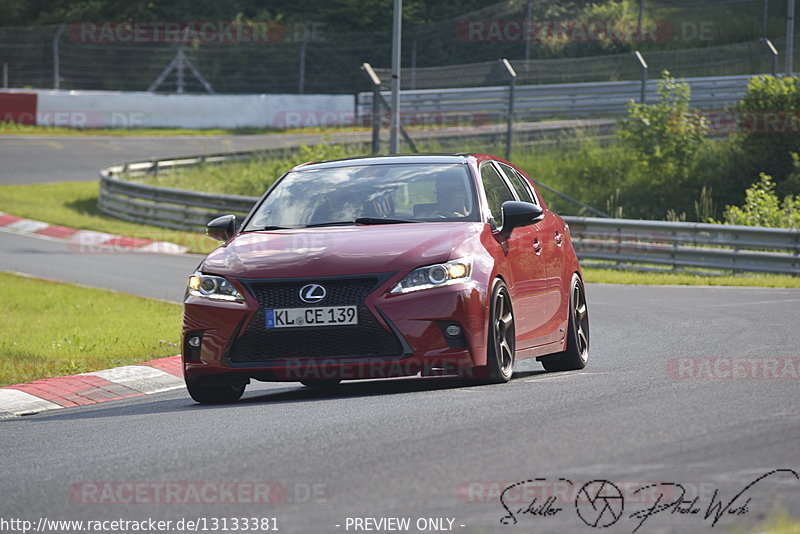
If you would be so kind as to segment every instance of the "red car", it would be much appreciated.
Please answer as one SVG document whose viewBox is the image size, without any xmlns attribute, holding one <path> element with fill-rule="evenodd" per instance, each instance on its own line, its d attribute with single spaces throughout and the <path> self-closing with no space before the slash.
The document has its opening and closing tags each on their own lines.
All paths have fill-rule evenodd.
<svg viewBox="0 0 800 534">
<path fill-rule="evenodd" d="M 208 224 L 207 234 L 225 242 L 204 259 L 188 282 L 183 325 L 183 366 L 188 392 L 199 403 L 235 402 L 250 381 L 298 381 L 308 386 L 333 386 L 342 380 L 410 376 L 459 375 L 494 383 L 509 381 L 515 360 L 536 357 L 547 370 L 583 369 L 588 359 L 589 325 L 582 274 L 564 220 L 548 209 L 525 172 L 506 161 L 484 154 L 365 157 L 299 165 L 284 175 L 266 192 L 238 229 L 234 215 L 221 216 Z"/>
</svg>

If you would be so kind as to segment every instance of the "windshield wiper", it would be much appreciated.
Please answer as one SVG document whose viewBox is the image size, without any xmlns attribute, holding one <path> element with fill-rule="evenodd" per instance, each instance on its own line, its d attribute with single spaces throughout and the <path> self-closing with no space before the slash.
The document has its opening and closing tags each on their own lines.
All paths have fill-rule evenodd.
<svg viewBox="0 0 800 534">
<path fill-rule="evenodd" d="M 357 224 L 353 221 L 331 221 L 329 222 L 325 222 L 309 224 L 304 227 L 307 228 L 320 227 L 331 226 L 335 226 L 352 225 Z"/>
<path fill-rule="evenodd" d="M 355 219 L 354 223 L 363 225 L 384 224 L 414 223 L 421 221 L 413 220 L 407 220 L 386 218 L 366 217 L 361 217 L 356 219 Z"/>
<path fill-rule="evenodd" d="M 352 221 L 336 221 L 308 224 L 306 228 L 333 226 L 360 225 L 390 224 L 409 223 L 415 223 L 421 221 L 371 217 L 359 217 Z"/>
</svg>

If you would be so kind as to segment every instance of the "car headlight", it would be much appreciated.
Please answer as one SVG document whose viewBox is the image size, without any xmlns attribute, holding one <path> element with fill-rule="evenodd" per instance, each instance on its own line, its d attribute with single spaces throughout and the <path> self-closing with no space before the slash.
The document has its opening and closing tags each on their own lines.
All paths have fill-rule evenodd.
<svg viewBox="0 0 800 534">
<path fill-rule="evenodd" d="M 466 257 L 444 263 L 427 266 L 415 269 L 400 281 L 391 291 L 392 294 L 403 293 L 458 283 L 462 283 L 470 280 L 472 271 L 472 258 Z"/>
<path fill-rule="evenodd" d="M 187 291 L 189 295 L 203 297 L 220 300 L 243 302 L 244 300 L 241 294 L 229 281 L 222 277 L 207 275 L 196 273 L 189 277 Z"/>
</svg>

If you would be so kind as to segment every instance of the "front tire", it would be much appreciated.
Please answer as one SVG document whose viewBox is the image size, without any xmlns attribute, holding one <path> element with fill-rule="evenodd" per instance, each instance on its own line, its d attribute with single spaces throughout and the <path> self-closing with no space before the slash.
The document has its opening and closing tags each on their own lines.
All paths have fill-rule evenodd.
<svg viewBox="0 0 800 534">
<path fill-rule="evenodd" d="M 566 351 L 544 357 L 539 359 L 547 372 L 562 371 L 583 369 L 587 364 L 589 356 L 589 321 L 584 286 L 580 277 L 575 273 L 572 278 L 570 289 L 569 321 L 568 326 Z"/>
<path fill-rule="evenodd" d="M 513 374 L 513 367 L 515 359 L 515 347 L 516 343 L 513 310 L 510 295 L 504 281 L 497 279 L 493 286 L 490 303 L 487 351 L 486 383 L 504 383 L 509 381 Z"/>
<path fill-rule="evenodd" d="M 194 379 L 185 379 L 188 391 L 193 400 L 201 404 L 226 404 L 233 403 L 239 400 L 243 394 L 247 384 L 243 382 L 237 383 L 204 383 Z"/>
</svg>

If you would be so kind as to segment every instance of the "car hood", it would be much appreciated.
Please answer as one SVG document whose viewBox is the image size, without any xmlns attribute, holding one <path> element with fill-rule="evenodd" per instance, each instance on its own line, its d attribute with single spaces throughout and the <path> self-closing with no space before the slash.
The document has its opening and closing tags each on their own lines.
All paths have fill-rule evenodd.
<svg viewBox="0 0 800 534">
<path fill-rule="evenodd" d="M 448 260 L 455 248 L 480 231 L 481 223 L 456 222 L 452 223 L 420 223 L 332 227 L 241 233 L 226 245 L 211 252 L 200 267 L 206 273 L 243 278 L 283 278 L 328 276 L 399 271 Z"/>
</svg>

